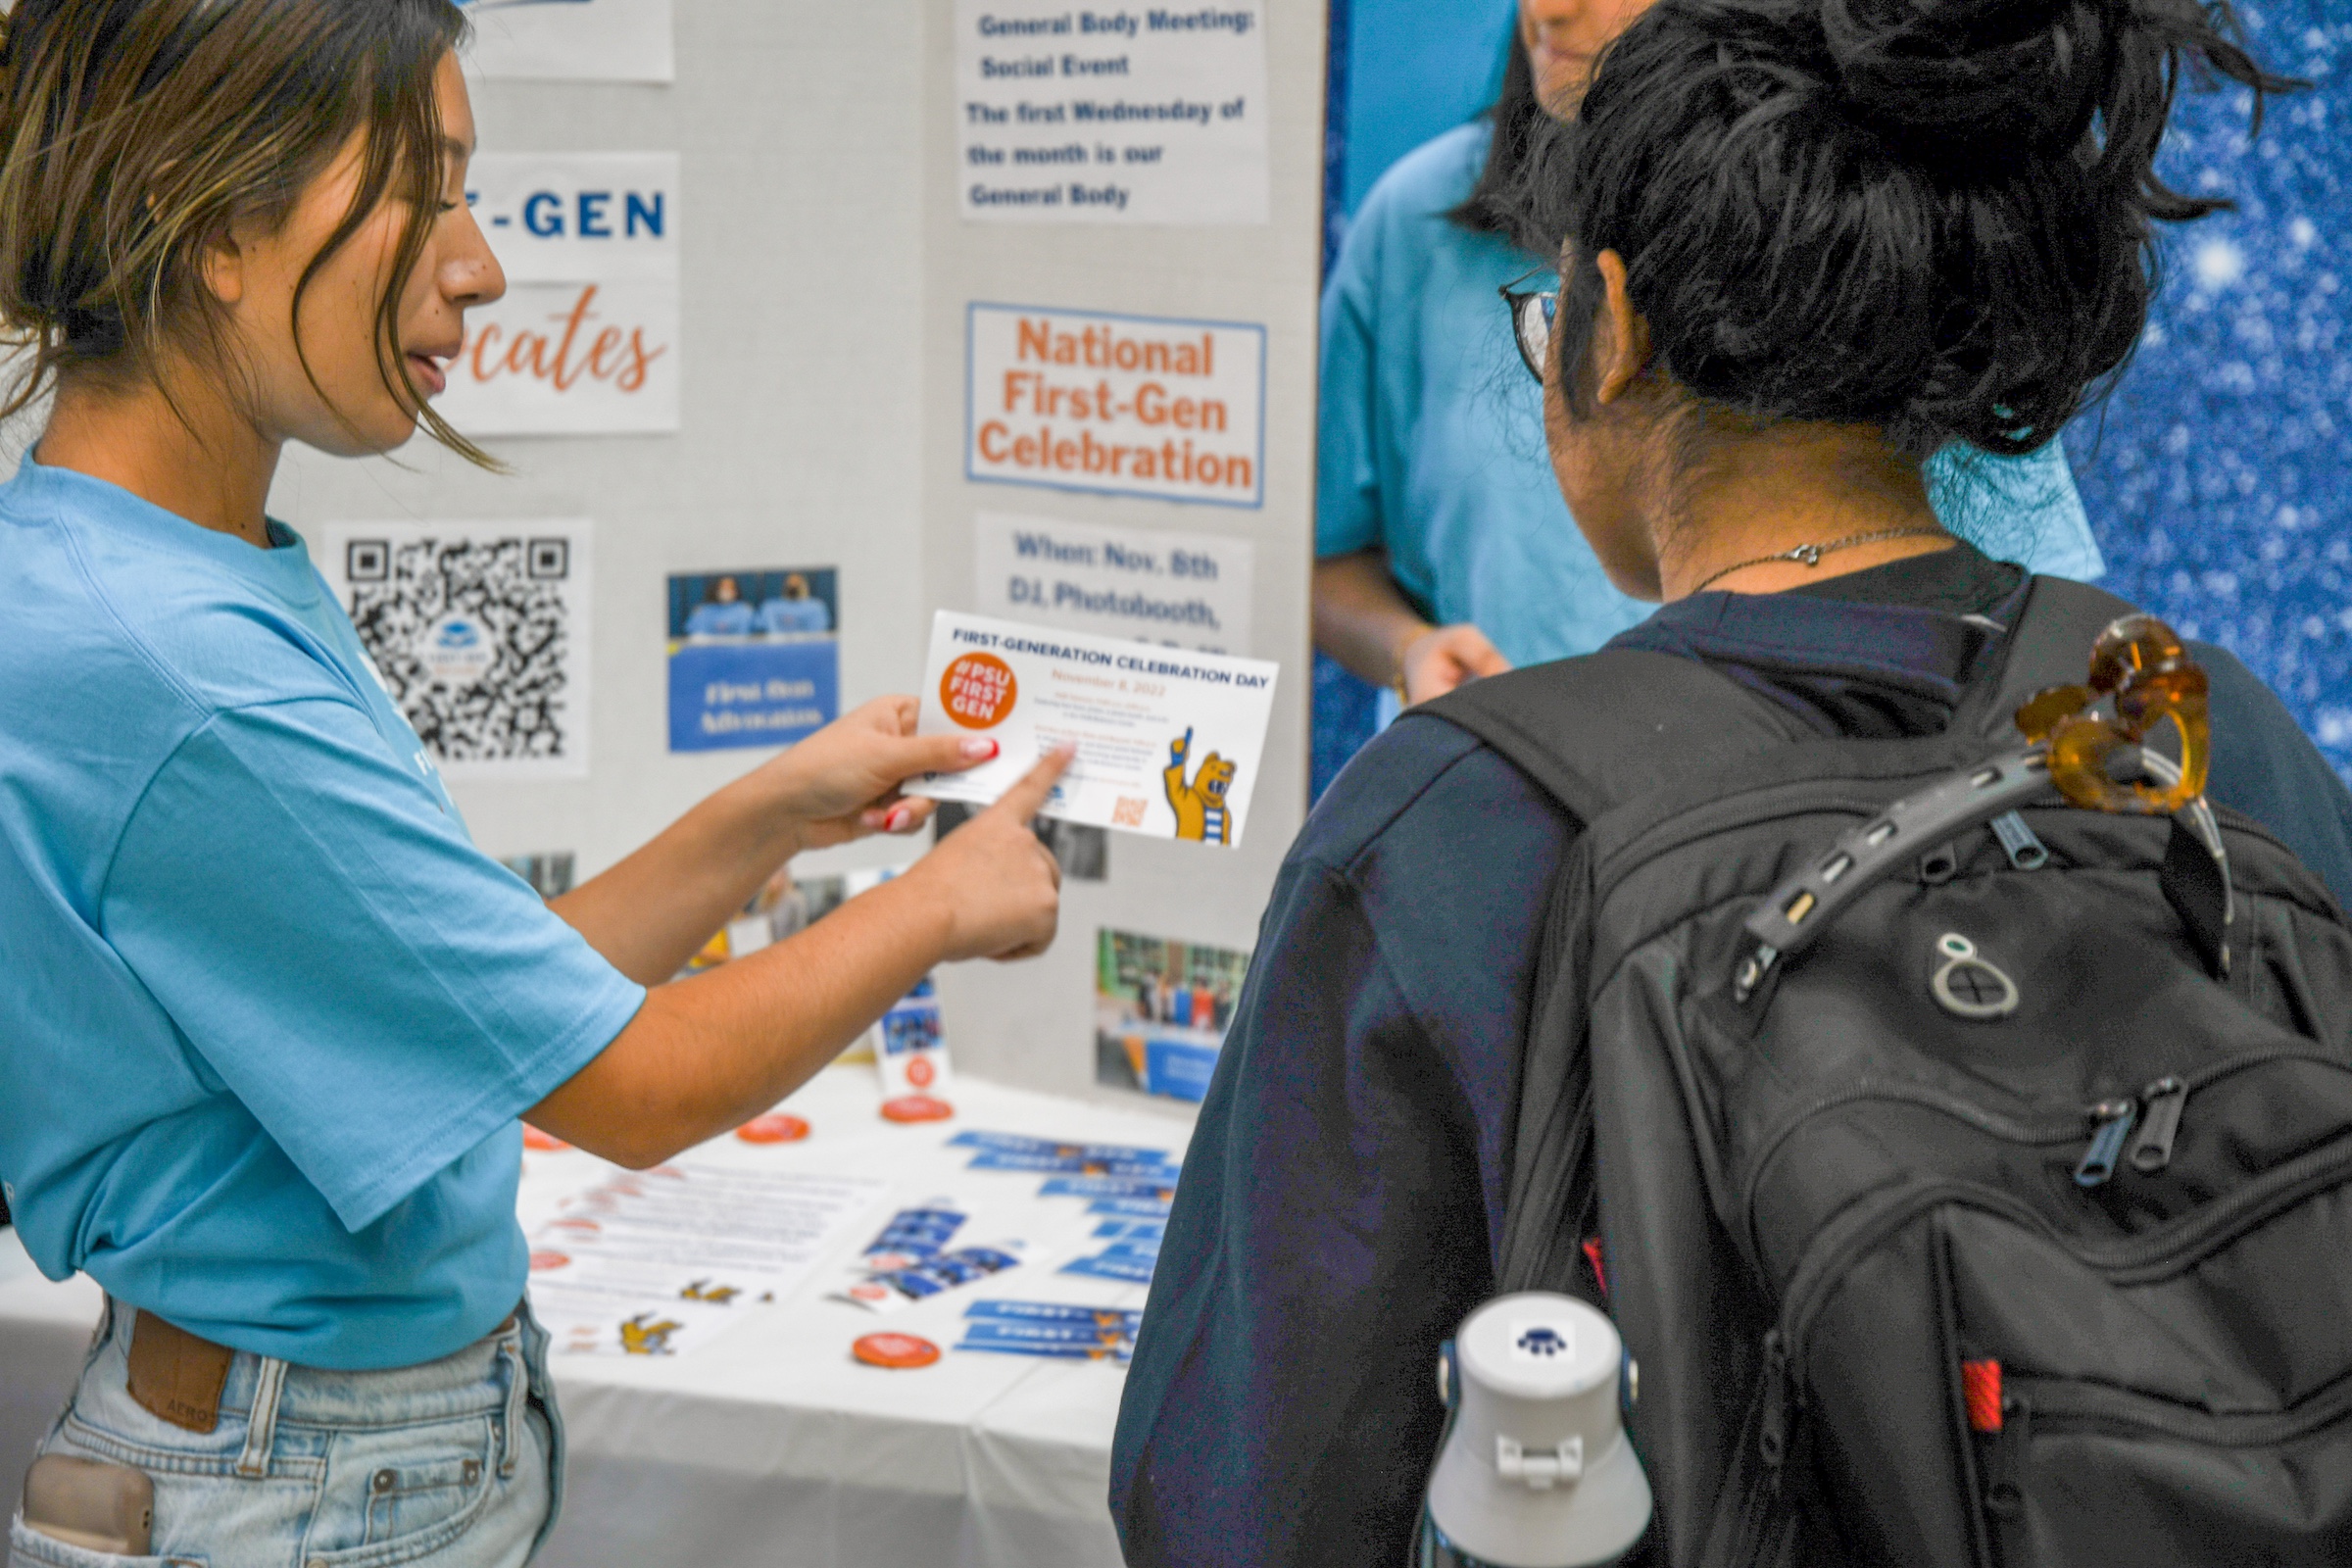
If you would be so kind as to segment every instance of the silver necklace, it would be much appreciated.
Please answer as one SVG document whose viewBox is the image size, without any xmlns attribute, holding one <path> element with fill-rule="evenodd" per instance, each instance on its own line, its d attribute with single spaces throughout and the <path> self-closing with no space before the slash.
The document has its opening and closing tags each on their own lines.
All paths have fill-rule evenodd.
<svg viewBox="0 0 2352 1568">
<path fill-rule="evenodd" d="M 1723 577 L 1750 566 L 1779 562 L 1795 562 L 1810 567 L 1816 566 L 1825 555 L 1862 544 L 1905 537 L 1946 537 L 1946 531 L 1940 528 L 1903 528 L 1861 533 L 1823 543 L 1804 544 L 1788 550 L 1741 561 L 1719 570 L 1700 582 L 1691 592 L 1701 592 Z"/>
</svg>

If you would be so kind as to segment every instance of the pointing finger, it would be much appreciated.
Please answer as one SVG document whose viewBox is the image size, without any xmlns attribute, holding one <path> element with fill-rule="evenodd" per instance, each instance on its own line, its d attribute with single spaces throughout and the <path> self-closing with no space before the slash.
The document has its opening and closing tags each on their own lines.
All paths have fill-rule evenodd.
<svg viewBox="0 0 2352 1568">
<path fill-rule="evenodd" d="M 1038 814 L 1076 755 L 1076 747 L 1065 745 L 1054 749 L 1020 780 L 1008 789 L 992 809 L 1013 815 L 1018 820 L 1026 822 Z"/>
</svg>

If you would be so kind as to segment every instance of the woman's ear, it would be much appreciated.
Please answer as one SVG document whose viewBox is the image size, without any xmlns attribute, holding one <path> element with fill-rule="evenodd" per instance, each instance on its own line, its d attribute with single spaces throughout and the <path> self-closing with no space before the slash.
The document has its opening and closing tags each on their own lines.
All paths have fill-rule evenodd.
<svg viewBox="0 0 2352 1568">
<path fill-rule="evenodd" d="M 249 254 L 232 230 L 225 228 L 204 243 L 200 258 L 199 274 L 206 289 L 221 307 L 233 310 L 241 304 L 248 287 Z"/>
<path fill-rule="evenodd" d="M 1592 351 L 1596 401 L 1604 406 L 1620 398 L 1647 367 L 1651 357 L 1649 330 L 1645 319 L 1634 310 L 1627 287 L 1627 271 L 1621 256 L 1612 249 L 1599 251 L 1593 261 L 1602 280 L 1604 293 Z"/>
</svg>

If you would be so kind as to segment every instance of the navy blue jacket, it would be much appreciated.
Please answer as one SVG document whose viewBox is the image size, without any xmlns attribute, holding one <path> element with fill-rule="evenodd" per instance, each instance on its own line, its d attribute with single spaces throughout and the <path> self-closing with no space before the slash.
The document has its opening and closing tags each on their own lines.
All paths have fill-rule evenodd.
<svg viewBox="0 0 2352 1568">
<path fill-rule="evenodd" d="M 1540 927 L 1552 878 L 1581 826 L 1497 754 L 1444 720 L 1408 715 L 1350 763 L 1311 816 L 1280 874 L 1246 988 L 1188 1154 L 1124 1396 L 1113 1458 L 1111 1504 L 1131 1568 L 1310 1564 L 1367 1568 L 1402 1563 L 1443 1421 L 1435 1378 L 1437 1347 L 1493 1289 Z M 2023 575 L 1961 547 L 1766 597 L 1706 593 L 1671 605 L 1613 644 L 1697 657 L 1840 733 L 1888 736 L 1941 729 L 1983 632 L 1960 617 L 2011 604 Z M 2263 822 L 2352 905 L 2352 796 L 2260 680 L 2225 651 L 2196 649 L 2211 678 L 2215 753 L 2208 793 Z"/>
</svg>

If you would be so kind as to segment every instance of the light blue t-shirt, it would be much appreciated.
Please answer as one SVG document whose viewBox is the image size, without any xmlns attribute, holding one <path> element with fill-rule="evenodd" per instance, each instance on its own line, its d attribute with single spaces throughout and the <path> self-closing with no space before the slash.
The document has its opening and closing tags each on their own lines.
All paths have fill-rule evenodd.
<svg viewBox="0 0 2352 1568">
<path fill-rule="evenodd" d="M 1497 290 L 1539 265 L 1500 237 L 1468 231 L 1445 216 L 1470 195 L 1487 155 L 1490 128 L 1482 122 L 1456 128 L 1414 151 L 1383 175 L 1352 221 L 1323 298 L 1316 554 L 1325 558 L 1385 546 L 1394 577 L 1439 624 L 1474 623 L 1517 665 L 1589 653 L 1655 609 L 1616 592 L 1571 517 L 1547 461 L 1540 389 L 1520 362 Z M 1994 556 L 2052 574 L 2090 579 L 2105 569 L 2059 443 L 2026 459 L 1996 459 L 1971 449 L 1949 448 L 1927 466 L 1931 500 L 1944 524 Z"/>
<path fill-rule="evenodd" d="M 116 1297 L 223 1345 L 318 1367 L 358 1370 L 414 1364 L 449 1353 L 493 1329 L 523 1296 L 527 1251 L 514 1212 L 520 1154 L 517 1115 L 571 1077 L 621 1031 L 645 997 L 516 878 L 473 847 L 419 742 L 375 681 L 347 619 L 290 531 L 270 551 L 186 521 L 97 479 L 29 462 L 0 493 L 0 1167 L 24 1246 L 48 1276 L 84 1270 Z"/>
<path fill-rule="evenodd" d="M 814 598 L 791 599 L 779 597 L 765 601 L 759 609 L 760 630 L 769 634 L 821 633 L 831 630 L 830 612 L 824 601 Z"/>
<path fill-rule="evenodd" d="M 697 607 L 688 616 L 685 627 L 687 635 L 695 637 L 749 636 L 757 630 L 757 614 L 752 606 L 739 600 L 731 602 L 708 602 Z"/>
</svg>

